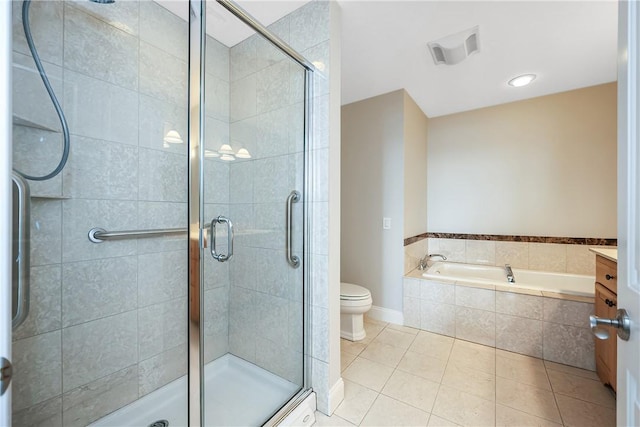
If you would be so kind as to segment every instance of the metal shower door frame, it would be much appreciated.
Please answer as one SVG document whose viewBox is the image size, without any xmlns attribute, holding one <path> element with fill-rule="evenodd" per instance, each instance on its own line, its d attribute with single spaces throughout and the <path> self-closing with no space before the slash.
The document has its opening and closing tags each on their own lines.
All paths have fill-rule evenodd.
<svg viewBox="0 0 640 427">
<path fill-rule="evenodd" d="M 188 425 L 195 427 L 204 426 L 204 349 L 202 332 L 203 296 L 204 287 L 201 281 L 204 276 L 202 260 L 204 256 L 205 243 L 204 192 L 204 122 L 205 86 L 206 0 L 189 0 L 188 124 L 187 150 L 188 155 L 188 302 Z M 309 193 L 309 145 L 311 138 L 312 87 L 315 68 L 313 64 L 270 31 L 249 14 L 230 0 L 215 0 L 242 22 L 249 26 L 303 68 L 305 73 L 304 128 L 304 188 L 303 241 L 302 250 L 304 254 L 310 237 L 309 208 L 306 197 Z M 310 356 L 310 322 L 309 303 L 310 265 L 309 256 L 303 256 L 303 344 L 303 388 L 265 424 L 274 426 L 287 415 L 312 392 L 310 387 L 311 369 L 309 361 Z"/>
<path fill-rule="evenodd" d="M 0 93 L 4 93 L 4 100 L 0 101 L 0 165 L 0 207 L 0 230 L 11 230 L 12 183 L 10 176 L 12 168 L 12 104 L 11 100 L 12 92 L 11 78 L 12 50 L 11 12 L 12 2 L 6 1 L 0 1 Z M 11 361 L 11 336 L 12 330 L 11 323 L 11 233 L 6 232 L 1 234 L 0 241 L 0 360 Z M 0 396 L 0 425 L 11 425 L 11 389 L 10 384 L 8 390 Z M 0 367 L 0 377 L 5 372 Z"/>
</svg>

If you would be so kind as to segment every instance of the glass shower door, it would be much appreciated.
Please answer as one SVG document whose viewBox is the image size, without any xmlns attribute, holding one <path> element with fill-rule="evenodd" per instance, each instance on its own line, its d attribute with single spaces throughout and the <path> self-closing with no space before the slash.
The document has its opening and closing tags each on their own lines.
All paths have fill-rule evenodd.
<svg viewBox="0 0 640 427">
<path fill-rule="evenodd" d="M 205 124 L 204 143 L 204 223 L 213 222 L 204 256 L 204 397 L 205 425 L 262 425 L 303 388 L 303 230 L 305 70 L 260 35 L 251 33 L 227 45 L 207 35 Z M 287 31 L 289 27 L 281 22 L 271 28 Z"/>
</svg>

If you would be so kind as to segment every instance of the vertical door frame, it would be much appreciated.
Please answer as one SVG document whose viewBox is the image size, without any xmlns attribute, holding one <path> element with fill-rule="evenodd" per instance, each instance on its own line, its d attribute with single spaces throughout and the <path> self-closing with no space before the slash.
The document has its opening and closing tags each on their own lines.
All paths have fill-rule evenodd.
<svg viewBox="0 0 640 427">
<path fill-rule="evenodd" d="M 618 308 L 627 309 L 631 323 L 629 341 L 618 340 L 617 369 L 617 394 L 616 417 L 618 425 L 637 425 L 640 421 L 640 368 L 638 364 L 640 353 L 640 282 L 639 244 L 640 215 L 639 208 L 640 188 L 638 181 L 640 170 L 640 133 L 638 113 L 640 109 L 640 44 L 638 40 L 640 33 L 640 7 L 637 0 L 618 1 L 618 193 Z"/>
<path fill-rule="evenodd" d="M 0 28 L 6 28 L 0 31 L 0 93 L 6 94 L 0 105 L 0 165 L 0 206 L 4 206 L 0 211 L 0 230 L 11 230 L 12 194 L 11 174 L 12 166 L 12 107 L 11 96 L 12 92 L 11 79 L 12 49 L 11 43 L 12 37 L 12 2 L 8 0 L 0 0 Z M 0 353 L 0 357 L 11 361 L 11 336 L 12 332 L 11 319 L 12 308 L 11 267 L 11 240 L 12 232 L 0 233 Z M 11 387 L 0 398 L 0 425 L 11 425 Z"/>
<path fill-rule="evenodd" d="M 189 0 L 189 32 L 188 95 L 188 141 L 187 145 L 188 161 L 188 341 L 188 388 L 187 392 L 188 412 L 188 427 L 204 426 L 204 384 L 203 377 L 204 373 L 202 323 L 201 316 L 203 309 L 202 289 L 203 265 L 201 261 L 205 242 L 202 227 L 204 215 L 203 170 L 202 160 L 204 156 L 204 99 L 205 33 L 206 23 L 205 0 Z"/>
</svg>

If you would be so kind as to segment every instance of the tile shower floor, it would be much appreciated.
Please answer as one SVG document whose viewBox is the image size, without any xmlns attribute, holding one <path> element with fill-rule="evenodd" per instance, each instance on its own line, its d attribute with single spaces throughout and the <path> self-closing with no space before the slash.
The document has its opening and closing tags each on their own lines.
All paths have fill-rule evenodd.
<svg viewBox="0 0 640 427">
<path fill-rule="evenodd" d="M 600 383 L 594 372 L 579 369 L 419 330 L 366 319 L 367 338 L 360 342 L 341 341 L 342 376 L 345 383 L 345 398 L 331 418 L 316 412 L 316 426 L 399 426 L 403 425 L 418 426 L 595 426 L 600 427 L 615 426 L 615 399 L 610 391 Z"/>
</svg>

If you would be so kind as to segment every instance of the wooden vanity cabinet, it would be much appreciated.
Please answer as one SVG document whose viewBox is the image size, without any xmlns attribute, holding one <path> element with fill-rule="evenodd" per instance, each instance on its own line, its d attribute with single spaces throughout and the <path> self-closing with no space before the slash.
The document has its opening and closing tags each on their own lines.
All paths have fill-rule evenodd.
<svg viewBox="0 0 640 427">
<path fill-rule="evenodd" d="M 595 307 L 595 315 L 604 318 L 615 318 L 617 309 L 617 263 L 598 255 L 596 259 Z M 614 391 L 617 389 L 616 377 L 617 373 L 617 331 L 613 328 L 608 328 L 609 334 L 609 338 L 605 340 L 595 339 L 596 367 L 597 374 L 602 382 L 611 386 Z"/>
</svg>

